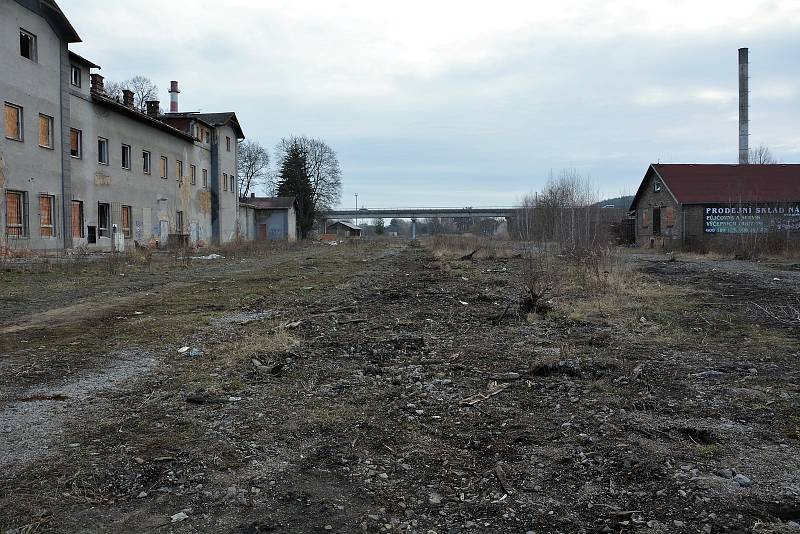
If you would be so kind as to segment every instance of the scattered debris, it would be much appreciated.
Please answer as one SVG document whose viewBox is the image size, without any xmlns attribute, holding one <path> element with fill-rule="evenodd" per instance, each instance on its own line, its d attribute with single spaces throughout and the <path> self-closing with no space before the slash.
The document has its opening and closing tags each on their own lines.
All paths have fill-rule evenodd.
<svg viewBox="0 0 800 534">
<path fill-rule="evenodd" d="M 188 519 L 188 515 L 184 512 L 179 512 L 171 516 L 171 523 L 175 523 L 184 521 L 184 520 Z"/>
<path fill-rule="evenodd" d="M 225 257 L 221 255 L 214 253 L 204 256 L 192 256 L 192 259 L 197 260 L 211 260 L 224 259 Z"/>
<path fill-rule="evenodd" d="M 459 404 L 471 406 L 484 401 L 502 392 L 511 385 L 507 383 L 501 384 L 494 382 L 489 385 L 487 392 L 483 393 L 478 393 L 469 397 L 462 399 Z"/>
</svg>

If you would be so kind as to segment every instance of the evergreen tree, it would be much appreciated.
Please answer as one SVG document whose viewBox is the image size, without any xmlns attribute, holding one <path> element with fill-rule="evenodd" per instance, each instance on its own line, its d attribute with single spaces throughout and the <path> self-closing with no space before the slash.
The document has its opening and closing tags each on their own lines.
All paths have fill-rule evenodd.
<svg viewBox="0 0 800 534">
<path fill-rule="evenodd" d="M 374 221 L 375 233 L 377 235 L 383 235 L 385 231 L 385 225 L 384 220 L 383 218 L 379 218 Z"/>
<path fill-rule="evenodd" d="M 301 238 L 306 239 L 313 226 L 314 216 L 314 204 L 311 183 L 307 170 L 306 154 L 300 145 L 295 143 L 288 148 L 282 161 L 277 186 L 277 192 L 278 196 L 286 197 L 295 196 L 298 206 L 297 221 Z"/>
</svg>

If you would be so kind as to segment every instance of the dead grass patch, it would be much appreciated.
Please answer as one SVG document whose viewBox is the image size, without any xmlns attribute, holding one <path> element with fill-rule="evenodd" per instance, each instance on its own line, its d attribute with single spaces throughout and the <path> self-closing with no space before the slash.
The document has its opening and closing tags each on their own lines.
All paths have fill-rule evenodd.
<svg viewBox="0 0 800 534">
<path fill-rule="evenodd" d="M 423 244 L 430 249 L 436 259 L 459 259 L 472 254 L 469 259 L 493 259 L 518 257 L 520 253 L 516 251 L 510 242 L 493 239 L 470 236 L 434 236 L 423 240 Z"/>
</svg>

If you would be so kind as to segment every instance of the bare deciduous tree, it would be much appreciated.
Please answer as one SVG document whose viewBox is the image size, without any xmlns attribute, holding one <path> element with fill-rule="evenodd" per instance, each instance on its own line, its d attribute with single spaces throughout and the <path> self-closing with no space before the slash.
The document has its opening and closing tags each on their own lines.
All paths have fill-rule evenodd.
<svg viewBox="0 0 800 534">
<path fill-rule="evenodd" d="M 118 101 L 122 101 L 122 91 L 126 89 L 131 90 L 134 95 L 134 106 L 142 112 L 146 111 L 146 102 L 149 100 L 158 100 L 158 87 L 147 77 L 141 75 L 137 75 L 129 79 L 120 82 L 108 79 L 104 81 L 104 92 L 110 97 Z"/>
<path fill-rule="evenodd" d="M 277 160 L 284 161 L 290 148 L 296 146 L 300 147 L 304 153 L 306 160 L 306 170 L 311 183 L 314 207 L 315 211 L 330 209 L 337 205 L 341 197 L 341 171 L 336 153 L 328 144 L 319 139 L 302 136 L 292 136 L 281 139 L 276 148 Z"/>
<path fill-rule="evenodd" d="M 258 187 L 267 185 L 268 177 L 269 155 L 266 149 L 256 141 L 244 140 L 239 142 L 237 153 L 237 170 L 240 195 L 245 198 Z"/>
<path fill-rule="evenodd" d="M 144 76 L 136 75 L 125 82 L 126 88 L 132 91 L 134 95 L 134 106 L 141 111 L 146 111 L 146 102 L 149 100 L 158 100 L 158 88 L 152 80 Z"/>
<path fill-rule="evenodd" d="M 762 144 L 757 147 L 749 150 L 748 161 L 749 164 L 777 164 L 778 162 L 766 145 Z"/>
</svg>

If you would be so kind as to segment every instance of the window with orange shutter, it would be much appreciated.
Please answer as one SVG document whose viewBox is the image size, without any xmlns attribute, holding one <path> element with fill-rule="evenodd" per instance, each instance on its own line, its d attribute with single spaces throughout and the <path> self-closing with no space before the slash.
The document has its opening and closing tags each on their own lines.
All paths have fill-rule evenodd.
<svg viewBox="0 0 800 534">
<path fill-rule="evenodd" d="M 130 225 L 131 213 L 131 206 L 122 206 L 121 211 L 122 227 L 122 231 L 123 235 L 127 238 L 131 238 L 131 229 Z"/>
<path fill-rule="evenodd" d="M 53 118 L 43 114 L 39 114 L 39 146 L 46 148 L 53 148 Z"/>
<path fill-rule="evenodd" d="M 53 212 L 54 198 L 49 195 L 40 195 L 39 199 L 40 215 L 40 237 L 54 237 Z"/>
<path fill-rule="evenodd" d="M 72 208 L 72 219 L 71 223 L 72 229 L 72 238 L 80 238 L 84 237 L 83 228 L 83 204 L 81 201 L 77 201 L 73 200 L 71 208 Z"/>
<path fill-rule="evenodd" d="M 22 237 L 26 236 L 25 219 L 25 210 L 24 193 L 10 191 L 6 193 L 6 232 L 7 236 Z"/>
<path fill-rule="evenodd" d="M 23 111 L 21 107 L 6 102 L 5 107 L 4 123 L 5 121 L 5 136 L 9 139 L 20 141 L 23 141 L 23 134 L 22 123 Z"/>
</svg>

